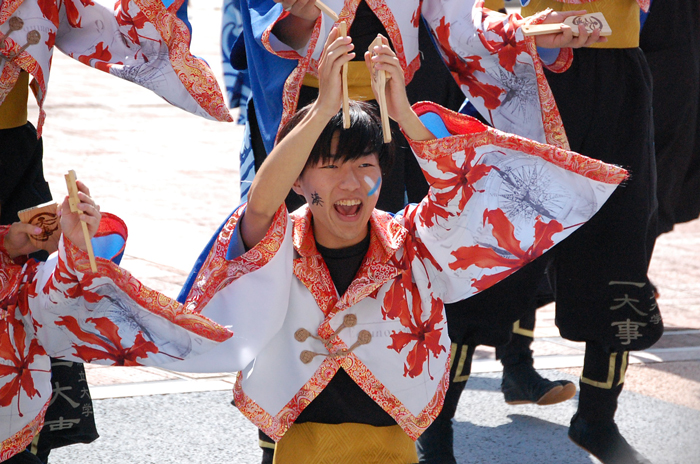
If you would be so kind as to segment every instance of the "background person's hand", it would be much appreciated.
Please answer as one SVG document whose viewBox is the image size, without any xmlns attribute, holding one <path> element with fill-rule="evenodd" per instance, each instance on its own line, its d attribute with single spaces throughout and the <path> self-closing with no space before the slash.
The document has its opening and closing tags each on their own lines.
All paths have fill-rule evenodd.
<svg viewBox="0 0 700 464">
<path fill-rule="evenodd" d="M 11 258 L 30 254 L 40 250 L 40 249 L 33 244 L 30 239 L 29 235 L 40 235 L 43 231 L 41 228 L 34 225 L 20 222 L 16 222 L 11 225 L 9 230 L 4 239 L 3 245 Z"/>
<path fill-rule="evenodd" d="M 316 20 L 322 11 L 315 6 L 315 0 L 273 0 L 277 3 L 282 4 L 284 10 L 297 17 L 308 20 Z"/>
<path fill-rule="evenodd" d="M 535 36 L 535 42 L 538 47 L 547 48 L 578 48 L 587 47 L 595 43 L 608 41 L 606 37 L 600 37 L 600 30 L 596 29 L 590 34 L 583 25 L 578 25 L 579 37 L 574 36 L 571 28 L 567 25 L 562 25 L 560 33 L 546 34 Z M 550 24 L 563 23 L 566 18 L 573 16 L 579 16 L 588 13 L 584 10 L 564 12 L 550 12 L 542 24 Z"/>
</svg>

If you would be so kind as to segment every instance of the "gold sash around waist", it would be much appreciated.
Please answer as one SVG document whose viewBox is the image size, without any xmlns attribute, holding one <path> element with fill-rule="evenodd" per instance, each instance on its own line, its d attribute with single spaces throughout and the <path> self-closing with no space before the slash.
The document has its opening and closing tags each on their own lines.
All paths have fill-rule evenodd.
<svg viewBox="0 0 700 464">
<path fill-rule="evenodd" d="M 554 0 L 532 0 L 527 6 L 522 8 L 522 16 L 529 16 L 550 7 L 556 11 L 570 11 L 585 10 L 589 13 L 602 12 L 612 31 L 612 35 L 607 38 L 607 42 L 594 44 L 590 48 L 635 48 L 639 46 L 640 23 L 640 8 L 635 0 L 600 0 L 577 4 L 564 3 Z"/>
<path fill-rule="evenodd" d="M 504 0 L 485 0 L 484 7 L 489 9 L 493 11 L 498 11 L 505 8 L 505 4 Z"/>
<path fill-rule="evenodd" d="M 28 83 L 29 75 L 26 71 L 21 71 L 17 81 L 14 86 L 0 106 L 0 129 L 8 129 L 22 126 L 27 123 L 27 115 Z"/>
<path fill-rule="evenodd" d="M 414 441 L 397 425 L 381 427 L 355 423 L 327 424 L 309 422 L 300 424 L 293 424 L 276 446 L 273 464 L 397 464 L 412 464 L 418 462 Z"/>
<path fill-rule="evenodd" d="M 375 98 L 371 88 L 371 76 L 366 66 L 364 61 L 352 61 L 348 63 L 348 91 L 349 99 L 360 101 L 365 101 L 374 100 Z M 314 76 L 307 73 L 303 80 L 303 85 L 315 88 L 319 88 L 319 80 Z"/>
</svg>

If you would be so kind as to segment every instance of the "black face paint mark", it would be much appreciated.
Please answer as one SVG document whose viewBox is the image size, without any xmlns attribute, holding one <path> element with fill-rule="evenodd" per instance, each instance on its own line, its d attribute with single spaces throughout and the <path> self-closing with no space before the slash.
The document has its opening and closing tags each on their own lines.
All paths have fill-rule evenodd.
<svg viewBox="0 0 700 464">
<path fill-rule="evenodd" d="M 313 192 L 311 195 L 313 205 L 321 206 L 323 205 L 323 201 L 319 194 L 317 192 Z"/>
</svg>

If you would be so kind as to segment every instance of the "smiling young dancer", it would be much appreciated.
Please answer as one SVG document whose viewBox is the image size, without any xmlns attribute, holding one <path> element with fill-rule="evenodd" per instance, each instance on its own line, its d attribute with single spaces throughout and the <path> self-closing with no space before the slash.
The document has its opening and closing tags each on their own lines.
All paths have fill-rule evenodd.
<svg viewBox="0 0 700 464">
<path fill-rule="evenodd" d="M 474 120 L 442 110 L 436 105 L 417 106 L 417 112 L 438 115 L 455 135 L 438 141 L 408 104 L 400 61 L 387 45 L 375 49 L 377 66 L 390 74 L 387 96 L 389 115 L 400 124 L 435 190 L 418 205 L 411 205 L 395 217 L 374 209 L 391 148 L 382 144 L 378 119 L 365 104 L 351 103 L 351 129 L 343 130 L 340 109 L 340 67 L 353 58 L 351 38 L 339 38 L 335 28 L 329 37 L 319 65 L 319 99 L 295 115 L 280 131 L 278 143 L 255 176 L 244 211 L 236 212 L 220 235 L 187 300 L 206 298 L 208 288 L 220 288 L 226 277 L 218 270 L 221 257 L 255 257 L 254 268 L 265 268 L 286 299 L 278 320 L 265 319 L 270 326 L 276 325 L 275 335 L 242 372 L 234 394 L 237 408 L 277 442 L 274 462 L 417 462 L 413 442 L 438 414 L 449 378 L 448 343 L 443 302 L 460 300 L 501 279 L 524 263 L 517 259 L 498 262 L 509 270 L 492 274 L 478 257 L 484 243 L 496 244 L 513 227 L 498 212 L 479 209 L 481 192 L 469 184 L 511 169 L 490 164 L 489 156 L 502 151 L 479 150 L 480 143 L 494 143 L 498 135 L 528 146 L 535 152 L 546 146 L 488 129 Z M 533 241 L 525 261 L 535 258 L 551 245 L 540 227 L 546 219 L 529 216 Z M 283 203 L 290 188 L 306 199 L 307 205 L 288 216 Z M 262 252 L 274 248 L 275 258 Z M 581 221 L 568 218 L 574 228 Z M 245 298 L 240 288 L 234 295 Z M 274 379 L 285 378 L 284 386 Z"/>
<path fill-rule="evenodd" d="M 171 369 L 196 372 L 240 371 L 234 391 L 235 404 L 246 417 L 278 443 L 274 462 L 416 463 L 415 441 L 439 413 L 449 381 L 450 346 L 443 303 L 464 299 L 506 277 L 571 234 L 593 214 L 626 176 L 624 170 L 548 145 L 493 130 L 475 120 L 432 104 L 408 105 L 400 63 L 387 44 L 373 48 L 375 66 L 392 76 L 386 87 L 388 114 L 401 125 L 432 188 L 426 199 L 394 216 L 374 208 L 392 148 L 384 144 L 379 117 L 359 102 L 350 104 L 351 129 L 342 130 L 340 67 L 353 57 L 351 40 L 332 30 L 319 64 L 320 98 L 287 122 L 273 151 L 263 164 L 251 188 L 249 203 L 236 210 L 223 226 L 183 305 L 148 289 L 111 262 L 98 258 L 98 272 L 91 272 L 86 253 L 64 236 L 57 254 L 45 264 L 30 263 L 23 268 L 10 260 L 30 251 L 14 247 L 10 229 L 0 229 L 0 278 L 9 280 L 0 297 L 3 318 L 0 333 L 15 351 L 36 361 L 44 354 L 111 364 L 167 365 Z M 530 211 L 527 200 L 510 194 L 508 179 L 518 171 L 541 174 L 532 181 L 545 190 L 556 190 L 563 207 L 547 216 Z M 31 420 L 28 407 L 43 404 L 26 382 L 0 411 L 12 423 Z M 14 381 L 25 374 L 44 389 L 47 375 L 30 362 L 27 369 L 1 371 L 0 386 Z M 306 198 L 309 204 L 288 215 L 283 201 L 291 187 Z M 432 124 L 429 131 L 418 115 Z"/>
</svg>

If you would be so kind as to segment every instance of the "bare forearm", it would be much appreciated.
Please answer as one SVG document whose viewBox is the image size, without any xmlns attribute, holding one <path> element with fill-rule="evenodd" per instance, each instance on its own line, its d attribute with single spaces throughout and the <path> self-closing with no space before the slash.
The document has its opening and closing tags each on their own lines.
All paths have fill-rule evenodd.
<svg viewBox="0 0 700 464">
<path fill-rule="evenodd" d="M 311 20 L 292 15 L 290 15 L 277 23 L 273 27 L 272 32 L 279 40 L 295 50 L 302 49 L 309 41 L 313 32 L 316 19 Z"/>
<path fill-rule="evenodd" d="M 405 133 L 411 140 L 418 141 L 432 140 L 436 138 L 433 133 L 428 130 L 413 110 L 411 109 L 405 112 L 406 117 L 403 117 L 401 121 L 397 121 Z"/>
</svg>

